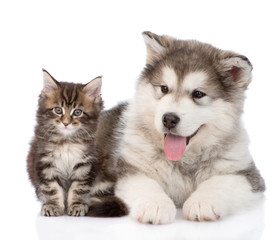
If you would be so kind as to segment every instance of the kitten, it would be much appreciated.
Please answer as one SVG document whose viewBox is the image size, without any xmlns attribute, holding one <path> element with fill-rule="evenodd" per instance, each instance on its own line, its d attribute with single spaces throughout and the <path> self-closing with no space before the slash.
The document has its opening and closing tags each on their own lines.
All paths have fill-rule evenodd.
<svg viewBox="0 0 280 240">
<path fill-rule="evenodd" d="M 41 213 L 44 216 L 57 216 L 62 215 L 66 212 L 69 216 L 122 216 L 127 214 L 127 209 L 124 203 L 113 195 L 116 176 L 113 163 L 109 163 L 108 160 L 96 146 L 94 136 L 96 131 L 99 114 L 103 108 L 103 102 L 101 96 L 101 78 L 97 77 L 85 85 L 56 81 L 47 71 L 43 70 L 44 87 L 39 97 L 39 104 L 37 112 L 37 125 L 35 128 L 35 136 L 32 142 L 27 161 L 27 167 L 30 179 L 35 188 L 38 199 L 43 202 Z"/>
</svg>

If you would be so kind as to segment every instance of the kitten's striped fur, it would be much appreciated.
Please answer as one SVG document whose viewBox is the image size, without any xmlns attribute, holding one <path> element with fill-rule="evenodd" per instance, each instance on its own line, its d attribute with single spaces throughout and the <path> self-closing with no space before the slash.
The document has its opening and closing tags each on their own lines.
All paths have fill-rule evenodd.
<svg viewBox="0 0 280 240">
<path fill-rule="evenodd" d="M 109 162 L 102 152 L 95 144 L 94 137 L 96 131 L 98 118 L 100 113 L 103 108 L 103 102 L 100 95 L 101 83 L 100 77 L 94 79 L 86 85 L 62 82 L 56 81 L 47 71 L 43 70 L 44 82 L 44 86 L 41 94 L 39 98 L 39 105 L 37 113 L 37 125 L 35 129 L 35 135 L 33 139 L 27 161 L 29 177 L 36 190 L 37 196 L 43 203 L 41 214 L 45 216 L 58 216 L 66 213 L 72 216 L 88 215 L 95 216 L 121 216 L 127 214 L 127 209 L 123 202 L 114 196 L 114 184 L 116 180 L 113 163 Z"/>
</svg>

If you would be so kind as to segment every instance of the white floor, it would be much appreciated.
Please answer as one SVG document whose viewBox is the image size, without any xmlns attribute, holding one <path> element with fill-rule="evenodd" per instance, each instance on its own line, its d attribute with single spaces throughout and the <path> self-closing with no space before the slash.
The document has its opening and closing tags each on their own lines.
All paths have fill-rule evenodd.
<svg viewBox="0 0 280 240">
<path fill-rule="evenodd" d="M 264 229 L 264 212 L 260 209 L 244 214 L 232 217 L 216 223 L 198 223 L 184 221 L 180 210 L 178 213 L 177 218 L 175 223 L 169 225 L 161 226 L 144 225 L 134 222 L 129 217 L 118 219 L 103 219 L 77 218 L 63 217 L 55 219 L 51 219 L 38 216 L 36 219 L 36 228 L 39 238 L 47 240 L 50 239 L 142 239 L 164 239 L 168 240 L 173 239 L 210 239 L 217 240 L 246 239 L 257 240 L 261 239 Z"/>
<path fill-rule="evenodd" d="M 134 221 L 128 217 L 114 218 L 68 217 L 70 216 L 54 217 L 43 217 L 39 215 L 40 205 L 35 199 L 28 182 L 18 182 L 18 193 L 10 191 L 6 196 L 12 196 L 12 200 L 5 198 L 0 217 L 2 221 L 1 226 L 1 236 L 9 236 L 3 239 L 26 239 L 31 240 L 35 239 L 46 240 L 61 240 L 65 239 L 69 240 L 106 239 L 119 239 L 123 240 L 130 239 L 153 239 L 168 240 L 172 239 L 227 240 L 269 240 L 280 239 L 279 228 L 279 204 L 280 200 L 278 194 L 268 191 L 266 200 L 249 210 L 245 211 L 233 216 L 228 217 L 217 222 L 206 222 L 200 223 L 183 220 L 182 211 L 178 210 L 175 223 L 167 225 L 144 225 Z"/>
</svg>

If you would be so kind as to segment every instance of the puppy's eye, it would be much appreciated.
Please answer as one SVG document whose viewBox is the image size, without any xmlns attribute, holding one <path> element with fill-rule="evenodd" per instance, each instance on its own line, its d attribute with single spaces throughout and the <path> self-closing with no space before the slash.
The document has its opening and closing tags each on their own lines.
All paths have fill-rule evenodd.
<svg viewBox="0 0 280 240">
<path fill-rule="evenodd" d="M 73 116 L 78 116 L 76 117 L 81 116 L 82 112 L 83 113 L 81 109 L 75 109 L 73 113 Z"/>
<path fill-rule="evenodd" d="M 59 115 L 62 115 L 63 111 L 61 107 L 55 107 L 54 110 L 55 113 Z"/>
<path fill-rule="evenodd" d="M 196 90 L 192 92 L 192 98 L 200 99 L 201 98 L 207 95 L 203 92 Z"/>
<path fill-rule="evenodd" d="M 161 92 L 165 94 L 167 94 L 169 90 L 167 86 L 162 85 L 161 88 Z"/>
</svg>

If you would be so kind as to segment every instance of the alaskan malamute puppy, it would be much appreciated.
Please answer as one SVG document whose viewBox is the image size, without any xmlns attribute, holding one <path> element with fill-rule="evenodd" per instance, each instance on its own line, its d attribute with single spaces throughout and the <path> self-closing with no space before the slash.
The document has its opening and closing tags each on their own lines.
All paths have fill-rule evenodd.
<svg viewBox="0 0 280 240">
<path fill-rule="evenodd" d="M 187 41 L 177 40 L 168 36 L 159 36 L 150 32 L 144 32 L 143 36 L 147 47 L 147 56 L 146 65 L 138 81 L 135 97 L 131 103 L 124 104 L 104 113 L 101 117 L 97 139 L 112 157 L 118 160 L 118 167 L 120 174 L 115 193 L 120 198 L 129 206 L 131 218 L 143 223 L 164 224 L 173 222 L 176 214 L 176 208 L 183 208 L 183 214 L 186 219 L 196 221 L 213 221 L 231 214 L 261 198 L 265 189 L 264 181 L 256 168 L 248 149 L 248 137 L 241 120 L 246 90 L 251 80 L 252 65 L 246 57 L 235 52 L 219 50 L 210 45 L 195 41 Z"/>
</svg>

